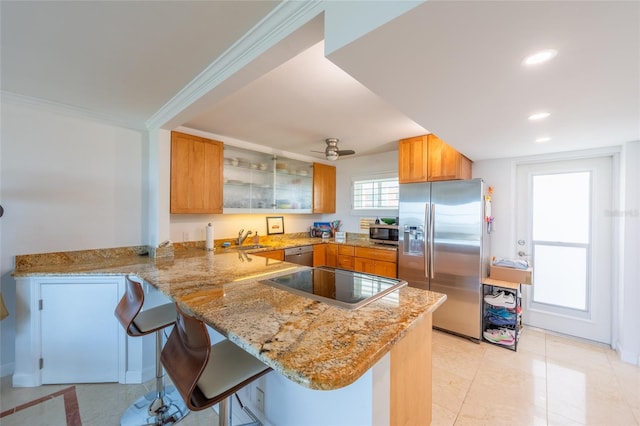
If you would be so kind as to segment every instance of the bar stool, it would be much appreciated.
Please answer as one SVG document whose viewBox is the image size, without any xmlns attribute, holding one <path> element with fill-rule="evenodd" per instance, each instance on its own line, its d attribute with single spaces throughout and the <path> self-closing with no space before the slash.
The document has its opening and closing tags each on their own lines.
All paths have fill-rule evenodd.
<svg viewBox="0 0 640 426">
<path fill-rule="evenodd" d="M 203 322 L 186 313 L 176 305 L 178 316 L 174 327 L 162 351 L 161 360 L 167 373 L 182 396 L 190 410 L 200 411 L 219 403 L 218 424 L 222 426 L 231 425 L 231 397 L 242 388 L 272 369 L 228 340 L 222 341 L 212 346 L 206 326 Z M 259 421 L 246 407 L 242 407 L 253 420 L 252 425 L 260 425 Z"/>
<path fill-rule="evenodd" d="M 138 337 L 155 332 L 156 346 L 156 390 L 148 393 L 140 398 L 127 409 L 121 418 L 121 425 L 163 425 L 175 423 L 184 417 L 189 412 L 174 386 L 165 387 L 163 381 L 163 372 L 160 357 L 162 349 L 162 333 L 163 329 L 174 324 L 177 316 L 174 303 L 168 303 L 141 312 L 144 302 L 144 291 L 141 282 L 134 280 L 131 276 L 126 276 L 126 291 L 116 308 L 115 315 L 126 331 L 129 336 Z"/>
</svg>

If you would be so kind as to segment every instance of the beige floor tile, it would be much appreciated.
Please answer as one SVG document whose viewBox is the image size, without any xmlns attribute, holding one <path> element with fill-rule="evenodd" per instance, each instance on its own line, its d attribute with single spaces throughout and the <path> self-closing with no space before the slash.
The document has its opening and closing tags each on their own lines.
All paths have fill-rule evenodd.
<svg viewBox="0 0 640 426">
<path fill-rule="evenodd" d="M 481 370 L 494 367 L 508 374 L 519 374 L 523 373 L 544 379 L 546 376 L 546 360 L 544 356 L 533 352 L 523 350 L 515 352 L 504 348 L 489 344 L 485 344 L 487 347 L 484 358 L 479 366 Z"/>
<path fill-rule="evenodd" d="M 470 425 L 519 425 L 523 426 L 528 425 L 547 425 L 545 408 L 529 406 L 525 404 L 509 403 L 507 401 L 493 398 L 492 402 L 475 403 L 471 402 L 465 403 L 455 422 L 455 426 Z M 509 400 L 514 402 L 514 399 Z"/>
<path fill-rule="evenodd" d="M 0 424 L 3 426 L 45 426 L 66 425 L 66 419 L 64 401 L 62 396 L 46 401 L 1 419 Z"/>
<path fill-rule="evenodd" d="M 145 386 L 141 385 L 122 385 L 114 383 L 97 385 L 83 384 L 76 385 L 76 391 L 79 403 L 83 425 L 88 426 L 103 426 L 111 425 L 116 426 L 120 424 L 120 420 L 130 405 L 149 392 Z"/>
<path fill-rule="evenodd" d="M 432 408 L 432 426 L 453 426 L 456 419 L 456 415 L 459 410 L 452 411 L 434 402 Z"/>
<path fill-rule="evenodd" d="M 622 425 L 636 424 L 636 419 L 630 406 L 626 401 L 615 377 L 611 374 L 604 373 L 598 368 L 586 373 L 581 367 L 573 370 L 565 366 L 559 366 L 550 362 L 548 366 L 548 408 L 549 412 L 565 417 L 580 423 L 599 425 L 603 424 Z"/>
<path fill-rule="evenodd" d="M 485 350 L 484 346 L 460 337 L 451 335 L 438 331 L 434 331 L 433 348 L 433 370 L 442 369 L 454 372 L 461 376 L 465 377 L 472 378 L 482 361 Z"/>
<path fill-rule="evenodd" d="M 432 376 L 432 386 L 433 390 L 432 395 L 432 402 L 452 412 L 457 413 L 460 409 L 471 385 L 472 379 L 458 374 L 448 369 L 434 369 Z"/>
<path fill-rule="evenodd" d="M 627 403 L 636 410 L 640 410 L 640 368 L 610 357 L 610 360 L 614 376 L 623 395 Z"/>
<path fill-rule="evenodd" d="M 555 413 L 548 413 L 547 417 L 549 426 L 576 426 L 585 425 L 585 423 L 582 423 Z"/>
<path fill-rule="evenodd" d="M 1 386 L 0 411 L 3 411 L 24 403 L 31 401 L 69 387 L 71 385 L 45 385 L 37 387 L 21 388 L 12 388 L 12 376 L 5 376 L 0 379 Z"/>
<path fill-rule="evenodd" d="M 629 426 L 638 425 L 637 420 L 630 408 L 623 404 L 610 404 L 605 401 L 603 402 L 592 401 L 588 402 L 586 409 L 572 406 L 564 400 L 562 407 L 549 407 L 549 415 L 555 419 L 559 417 L 568 419 L 572 424 L 598 425 L 607 426 L 612 425 L 623 426 L 627 425 Z"/>
<path fill-rule="evenodd" d="M 525 326 L 522 330 L 520 339 L 517 346 L 518 353 L 531 353 L 546 357 L 546 336 L 544 332 L 538 329 Z"/>
<path fill-rule="evenodd" d="M 546 411 L 547 398 L 546 379 L 531 375 L 525 371 L 510 370 L 505 372 L 498 364 L 481 369 L 473 382 L 463 405 L 481 405 L 487 407 L 493 407 L 498 413 L 506 405 L 527 410 L 533 408 L 537 410 Z"/>
<path fill-rule="evenodd" d="M 640 425 L 640 409 L 638 408 L 633 408 L 632 410 L 635 417 L 636 424 L 639 425 Z"/>
</svg>

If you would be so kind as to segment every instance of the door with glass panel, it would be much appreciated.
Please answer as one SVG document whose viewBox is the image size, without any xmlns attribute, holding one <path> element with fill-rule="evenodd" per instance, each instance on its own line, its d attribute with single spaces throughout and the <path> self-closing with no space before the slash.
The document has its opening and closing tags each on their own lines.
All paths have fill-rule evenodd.
<svg viewBox="0 0 640 426">
<path fill-rule="evenodd" d="M 519 165 L 517 169 L 518 181 L 518 255 L 530 260 L 534 268 L 533 286 L 523 285 L 524 301 L 523 322 L 528 325 L 600 342 L 611 344 L 612 243 L 611 211 L 612 207 L 612 157 L 601 157 L 568 161 Z"/>
</svg>

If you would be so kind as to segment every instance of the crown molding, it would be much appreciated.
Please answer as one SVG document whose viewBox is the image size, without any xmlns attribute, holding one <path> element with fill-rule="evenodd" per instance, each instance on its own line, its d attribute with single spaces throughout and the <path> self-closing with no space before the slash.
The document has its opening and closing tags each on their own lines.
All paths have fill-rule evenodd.
<svg viewBox="0 0 640 426">
<path fill-rule="evenodd" d="M 9 103 L 17 105 L 24 105 L 55 113 L 63 114 L 86 119 L 120 127 L 143 132 L 147 130 L 143 123 L 127 121 L 122 120 L 108 114 L 101 113 L 87 109 L 47 100 L 40 98 L 32 97 L 2 90 L 0 90 L 0 103 Z"/>
<path fill-rule="evenodd" d="M 324 11 L 324 0 L 299 1 L 295 0 L 283 0 L 277 7 L 223 53 L 165 104 L 145 122 L 146 129 L 160 128 L 177 115 L 267 50 L 297 29 Z"/>
</svg>

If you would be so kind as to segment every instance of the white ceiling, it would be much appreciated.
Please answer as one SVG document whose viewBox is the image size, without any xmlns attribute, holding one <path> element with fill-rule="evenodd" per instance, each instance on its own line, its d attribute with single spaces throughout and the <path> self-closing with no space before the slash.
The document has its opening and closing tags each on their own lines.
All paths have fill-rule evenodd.
<svg viewBox="0 0 640 426">
<path fill-rule="evenodd" d="M 322 34 L 311 34 L 308 50 L 267 73 L 255 66 L 253 80 L 239 88 L 229 83 L 227 94 L 200 108 L 178 124 L 303 155 L 323 149 L 325 137 L 340 137 L 340 149 L 354 149 L 360 155 L 394 149 L 398 139 L 432 130 L 474 160 L 590 148 L 619 144 L 640 139 L 640 2 L 531 2 L 429 1 L 330 55 L 331 62 L 323 56 Z M 187 2 L 26 2 L 0 1 L 2 93 L 38 98 L 140 128 L 215 59 L 277 6 L 279 2 Z M 519 63 L 527 53 L 551 46 L 560 52 L 553 61 L 536 69 L 526 69 Z M 543 108 L 552 114 L 544 123 L 529 123 L 525 117 Z M 553 139 L 542 145 L 532 141 L 545 134 Z M 254 64 L 247 65 L 244 74 L 249 75 Z M 319 31 L 317 25 L 305 31 Z"/>
<path fill-rule="evenodd" d="M 0 5 L 1 33 L 1 84 L 4 91 L 66 105 L 139 127 L 197 75 L 277 5 L 278 1 L 39 1 L 2 1 Z"/>
</svg>

